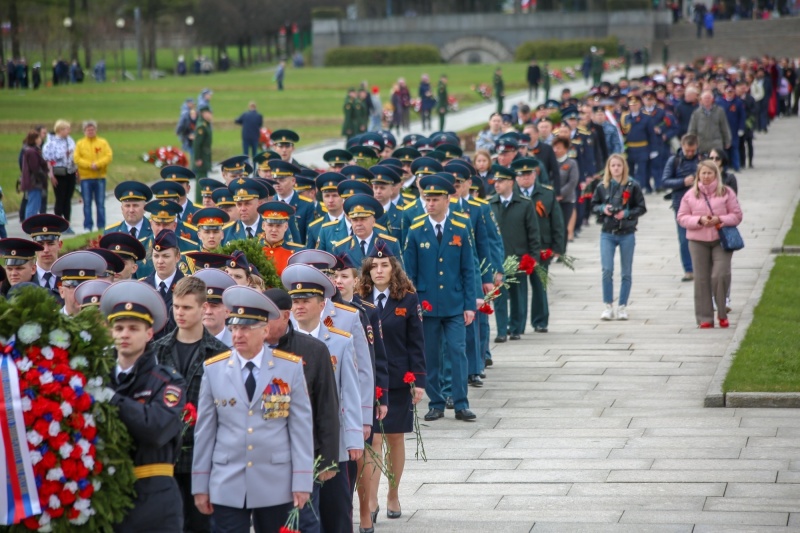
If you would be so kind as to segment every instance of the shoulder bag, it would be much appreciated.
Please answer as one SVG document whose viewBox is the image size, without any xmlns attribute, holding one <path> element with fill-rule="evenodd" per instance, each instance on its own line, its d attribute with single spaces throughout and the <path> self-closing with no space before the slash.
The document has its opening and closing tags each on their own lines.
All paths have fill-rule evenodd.
<svg viewBox="0 0 800 533">
<path fill-rule="evenodd" d="M 722 225 L 718 230 L 721 246 L 726 251 L 736 251 L 744 248 L 744 243 L 738 228 L 734 226 L 728 226 Z M 715 216 L 707 196 L 704 192 L 703 194 L 712 216 Z"/>
</svg>

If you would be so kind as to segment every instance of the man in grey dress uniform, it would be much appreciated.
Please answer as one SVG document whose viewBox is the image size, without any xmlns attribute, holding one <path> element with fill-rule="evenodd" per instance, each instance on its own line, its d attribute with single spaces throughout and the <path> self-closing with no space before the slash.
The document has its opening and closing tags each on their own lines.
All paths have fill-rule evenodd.
<svg viewBox="0 0 800 533">
<path fill-rule="evenodd" d="M 234 286 L 223 291 L 223 303 L 230 312 L 228 323 L 233 335 L 233 351 L 206 360 L 198 404 L 198 420 L 195 430 L 195 453 L 193 463 L 192 491 L 197 508 L 205 514 L 213 514 L 214 528 L 219 533 L 249 532 L 252 524 L 256 533 L 273 533 L 283 525 L 293 507 L 302 508 L 308 501 L 314 481 L 312 414 L 300 357 L 290 353 L 271 349 L 266 343 L 268 321 L 280 315 L 276 305 L 259 291 L 248 287 Z"/>
</svg>

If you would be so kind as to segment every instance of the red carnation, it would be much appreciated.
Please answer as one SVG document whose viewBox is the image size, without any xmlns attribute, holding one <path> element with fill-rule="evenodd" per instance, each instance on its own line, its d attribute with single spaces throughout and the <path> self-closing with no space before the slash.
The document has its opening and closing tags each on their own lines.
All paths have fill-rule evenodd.
<svg viewBox="0 0 800 533">
<path fill-rule="evenodd" d="M 381 387 L 377 387 L 376 385 L 375 394 L 375 399 L 378 400 L 383 397 L 383 390 Z"/>
<path fill-rule="evenodd" d="M 281 526 L 280 530 L 279 528 L 279 533 L 301 533 L 297 530 L 295 530 L 285 526 Z"/>
<path fill-rule="evenodd" d="M 75 494 L 68 490 L 64 489 L 59 493 L 58 497 L 62 504 L 62 506 L 66 505 L 70 505 L 75 502 L 76 498 Z M 91 487 L 91 484 L 87 485 Z"/>
<path fill-rule="evenodd" d="M 32 517 L 24 519 L 22 523 L 30 530 L 35 531 L 39 529 L 40 525 L 37 517 Z"/>
<path fill-rule="evenodd" d="M 72 506 L 67 512 L 67 516 L 69 520 L 73 520 L 77 519 L 80 515 L 80 511 Z"/>
<path fill-rule="evenodd" d="M 68 479 L 77 481 L 79 478 L 77 474 L 78 461 L 71 459 L 66 459 L 61 462 L 61 468 L 64 474 L 64 477 Z"/>
<path fill-rule="evenodd" d="M 432 311 L 433 308 L 429 301 L 425 300 L 423 300 L 422 305 L 421 303 L 422 308 L 425 312 L 429 312 Z"/>
<path fill-rule="evenodd" d="M 33 430 L 40 434 L 41 436 L 46 437 L 48 436 L 49 427 L 49 423 L 43 419 L 40 419 L 35 422 L 33 426 Z"/>
<path fill-rule="evenodd" d="M 61 432 L 55 436 L 47 439 L 48 444 L 55 450 L 59 449 L 65 444 L 69 441 L 69 436 L 66 432 Z"/>
<path fill-rule="evenodd" d="M 57 463 L 57 458 L 52 451 L 47 451 L 42 455 L 42 459 L 38 464 L 42 466 L 44 469 L 49 470 L 53 468 Z"/>
<path fill-rule="evenodd" d="M 68 354 L 67 350 L 57 347 L 51 347 L 52 351 L 54 355 L 54 360 L 60 363 L 66 363 L 68 359 Z"/>
<path fill-rule="evenodd" d="M 41 350 L 42 349 L 38 346 L 33 345 L 35 346 L 30 346 L 27 351 L 27 355 L 32 361 L 37 362 L 33 360 L 40 358 L 41 356 L 42 358 Z"/>
<path fill-rule="evenodd" d="M 71 404 L 74 404 L 76 398 L 76 394 L 74 390 L 69 386 L 63 386 L 61 392 L 61 396 L 63 400 Z"/>
<path fill-rule="evenodd" d="M 77 446 L 74 446 L 72 451 L 69 457 L 73 459 L 80 460 L 83 455 L 83 452 L 81 447 L 76 445 Z"/>
<path fill-rule="evenodd" d="M 536 265 L 536 261 L 528 254 L 524 254 L 521 259 L 519 265 L 519 270 L 524 271 L 528 275 L 532 274 L 534 270 Z"/>
<path fill-rule="evenodd" d="M 77 478 L 74 480 L 77 481 L 86 478 L 90 473 L 90 471 L 84 466 L 82 462 L 78 462 L 77 465 L 77 473 L 76 471 Z"/>
<path fill-rule="evenodd" d="M 552 249 L 545 249 L 540 252 L 540 257 L 541 261 L 547 261 L 552 258 L 554 254 Z"/>
<path fill-rule="evenodd" d="M 48 512 L 52 519 L 53 518 L 59 518 L 64 514 L 64 510 L 63 505 L 62 507 L 54 508 L 47 508 Z"/>
<path fill-rule="evenodd" d="M 76 430 L 81 430 L 85 425 L 85 420 L 81 413 L 75 413 L 68 419 L 68 425 L 72 428 Z"/>
<path fill-rule="evenodd" d="M 75 401 L 74 408 L 80 412 L 84 412 L 88 411 L 91 406 L 91 398 L 88 393 L 84 392 L 84 393 L 77 397 Z"/>
<path fill-rule="evenodd" d="M 182 415 L 182 421 L 189 426 L 194 427 L 196 423 L 197 419 L 197 410 L 194 404 L 190 402 L 186 402 Z"/>
<path fill-rule="evenodd" d="M 84 489 L 80 490 L 78 494 L 81 498 L 88 499 L 91 497 L 94 491 L 94 486 L 90 483 L 88 483 L 85 487 Z"/>
<path fill-rule="evenodd" d="M 478 310 L 480 312 L 489 315 L 493 314 L 494 311 L 489 303 L 485 303 L 479 307 Z"/>
<path fill-rule="evenodd" d="M 94 475 L 98 475 L 102 472 L 103 466 L 103 465 L 99 460 L 95 460 L 94 468 L 93 469 L 93 473 Z"/>
<path fill-rule="evenodd" d="M 40 500 L 44 502 L 48 500 L 50 496 L 54 495 L 60 492 L 61 488 L 61 484 L 58 482 L 50 480 L 44 480 L 41 485 L 39 489 Z"/>
<path fill-rule="evenodd" d="M 403 379 L 403 382 L 407 384 L 411 384 L 415 382 L 415 377 L 413 373 L 411 372 L 406 372 Z"/>
<path fill-rule="evenodd" d="M 97 432 L 96 427 L 92 426 L 87 426 L 82 430 L 83 436 L 86 440 L 90 442 L 94 440 L 95 437 Z"/>
</svg>

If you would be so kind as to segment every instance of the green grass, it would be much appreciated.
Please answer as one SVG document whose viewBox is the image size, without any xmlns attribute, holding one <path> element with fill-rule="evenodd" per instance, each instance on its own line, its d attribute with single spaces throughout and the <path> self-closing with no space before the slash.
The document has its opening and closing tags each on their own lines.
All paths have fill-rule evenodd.
<svg viewBox="0 0 800 533">
<path fill-rule="evenodd" d="M 383 102 L 388 102 L 391 85 L 400 77 L 405 77 L 415 97 L 420 74 L 430 74 L 434 88 L 439 75 L 446 72 L 449 79 L 449 93 L 458 98 L 462 108 L 480 100 L 479 95 L 470 89 L 473 84 L 491 83 L 494 65 L 426 65 L 381 67 L 288 68 L 283 92 L 276 91 L 271 72 L 264 66 L 207 76 L 168 77 L 163 79 L 99 84 L 92 81 L 76 85 L 46 88 L 35 91 L 0 91 L 0 148 L 7 156 L 0 161 L 0 185 L 4 189 L 6 210 L 13 213 L 20 200 L 13 187 L 19 174 L 16 157 L 25 134 L 31 125 L 41 123 L 51 128 L 57 118 L 63 118 L 73 123 L 73 139 L 81 138 L 80 122 L 91 117 L 99 122 L 99 134 L 108 140 L 114 152 L 114 161 L 109 169 L 111 183 L 127 179 L 147 180 L 157 177 L 157 169 L 140 161 L 142 153 L 160 146 L 176 144 L 177 140 L 173 133 L 181 104 L 187 96 L 196 97 L 201 89 L 209 87 L 215 91 L 212 102 L 215 118 L 213 150 L 214 160 L 218 161 L 241 152 L 239 129 L 233 122 L 245 109 L 250 100 L 256 101 L 268 128 L 292 127 L 301 135 L 301 147 L 320 140 L 339 137 L 342 117 L 342 104 L 347 89 L 363 82 L 380 87 Z M 526 63 L 503 64 L 507 92 L 525 88 Z M 551 69 L 575 65 L 578 59 L 550 62 Z"/>
<path fill-rule="evenodd" d="M 800 276 L 800 256 L 779 256 L 771 272 L 760 301 L 754 312 L 754 318 L 736 354 L 731 368 L 722 387 L 725 392 L 800 392 L 800 359 L 797 353 L 800 342 L 800 334 L 797 326 L 800 321 L 800 306 L 796 305 L 800 297 L 800 286 L 795 282 Z"/>
<path fill-rule="evenodd" d="M 792 226 L 791 227 L 785 238 L 784 243 L 785 246 L 800 246 L 800 207 L 799 205 L 794 214 Z"/>
</svg>

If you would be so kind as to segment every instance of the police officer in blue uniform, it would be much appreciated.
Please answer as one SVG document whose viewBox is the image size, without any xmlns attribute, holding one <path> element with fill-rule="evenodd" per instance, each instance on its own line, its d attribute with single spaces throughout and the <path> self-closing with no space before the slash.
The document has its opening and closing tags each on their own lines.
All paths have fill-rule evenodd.
<svg viewBox="0 0 800 533">
<path fill-rule="evenodd" d="M 655 134 L 653 125 L 650 117 L 641 112 L 642 101 L 638 96 L 629 96 L 628 101 L 630 112 L 622 116 L 620 123 L 622 131 L 625 136 L 628 162 L 634 178 L 644 191 L 652 192 L 652 188 L 649 182 L 650 168 L 650 161 L 659 154 L 652 148 Z"/>
<path fill-rule="evenodd" d="M 652 144 L 650 146 L 651 151 L 657 151 L 656 157 L 650 160 L 650 167 L 649 171 L 648 184 L 650 183 L 649 177 L 653 177 L 653 187 L 657 192 L 661 192 L 663 188 L 661 184 L 664 167 L 669 156 L 669 148 L 666 141 L 666 133 L 668 128 L 667 121 L 666 112 L 663 107 L 657 106 L 656 93 L 652 90 L 645 90 L 642 95 L 642 103 L 643 101 L 642 113 L 650 117 L 653 128 Z"/>
<path fill-rule="evenodd" d="M 474 257 L 471 237 L 465 224 L 449 213 L 449 195 L 454 194 L 455 188 L 441 176 L 426 176 L 420 180 L 421 192 L 429 216 L 409 227 L 404 250 L 405 269 L 418 291 L 418 295 L 422 303 L 423 325 L 426 342 L 426 363 L 428 374 L 426 389 L 430 401 L 425 420 L 432 421 L 444 417 L 445 399 L 441 394 L 439 375 L 441 353 L 440 344 L 444 339 L 447 349 L 445 357 L 450 358 L 452 366 L 452 387 L 456 418 L 460 420 L 473 420 L 477 417 L 469 408 L 467 396 L 467 360 L 465 346 L 466 327 L 474 320 L 476 305 Z"/>
</svg>

